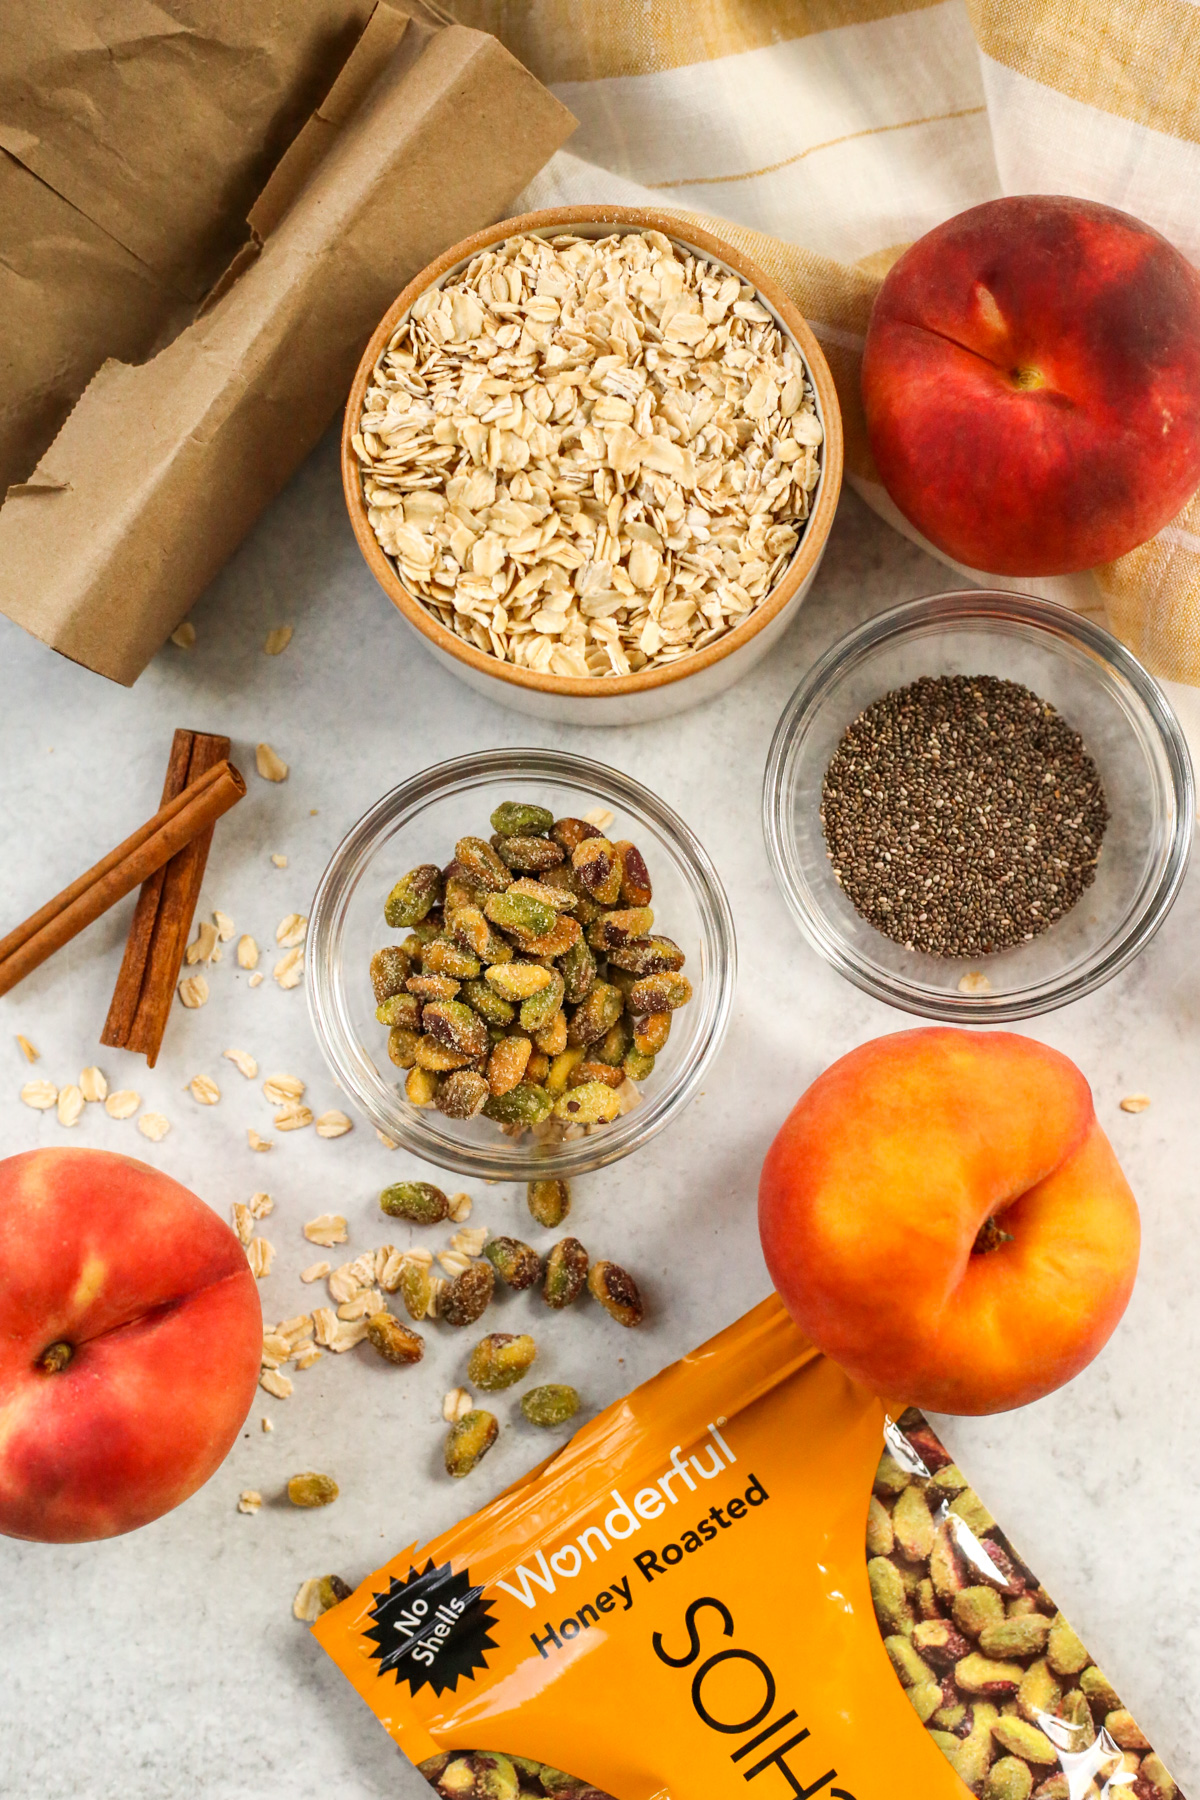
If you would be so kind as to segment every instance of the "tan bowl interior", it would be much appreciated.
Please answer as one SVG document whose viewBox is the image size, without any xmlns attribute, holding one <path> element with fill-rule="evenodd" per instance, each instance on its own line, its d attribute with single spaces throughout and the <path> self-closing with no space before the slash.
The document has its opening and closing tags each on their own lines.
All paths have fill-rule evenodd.
<svg viewBox="0 0 1200 1800">
<path fill-rule="evenodd" d="M 842 479 L 843 441 L 840 411 L 832 376 L 811 328 L 785 293 L 749 259 L 710 232 L 665 213 L 624 207 L 592 206 L 542 210 L 503 221 L 452 246 L 408 284 L 384 316 L 366 348 L 352 384 L 342 434 L 342 478 L 349 515 L 362 554 L 385 592 L 414 628 L 443 652 L 480 672 L 523 688 L 579 698 L 636 694 L 684 679 L 733 653 L 765 628 L 788 603 L 814 568 L 831 529 Z M 774 589 L 738 625 L 713 644 L 661 667 L 649 667 L 631 675 L 582 678 L 544 674 L 501 661 L 449 631 L 405 585 L 377 540 L 368 520 L 359 462 L 352 443 L 373 368 L 401 319 L 424 290 L 439 283 L 447 273 L 491 246 L 517 235 L 599 226 L 621 230 L 653 230 L 720 261 L 753 286 L 794 341 L 805 362 L 815 390 L 825 437 L 817 499 L 791 563 Z"/>
</svg>

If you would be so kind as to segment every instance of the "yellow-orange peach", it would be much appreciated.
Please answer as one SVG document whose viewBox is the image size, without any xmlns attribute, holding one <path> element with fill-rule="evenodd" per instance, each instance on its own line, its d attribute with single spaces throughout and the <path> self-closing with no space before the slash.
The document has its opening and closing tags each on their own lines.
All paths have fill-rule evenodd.
<svg viewBox="0 0 1200 1800">
<path fill-rule="evenodd" d="M 763 1247 L 772 1279 L 799 1327 L 850 1374 L 888 1398 L 942 1411 L 973 1414 L 1005 1410 L 1041 1397 L 1077 1374 L 1105 1344 L 1124 1311 L 1136 1277 L 1140 1221 L 1135 1200 L 1095 1115 L 1087 1080 L 1066 1056 L 1020 1035 L 932 1027 L 872 1040 L 835 1063 L 802 1095 L 767 1154 L 760 1181 L 759 1216 Z"/>
</svg>

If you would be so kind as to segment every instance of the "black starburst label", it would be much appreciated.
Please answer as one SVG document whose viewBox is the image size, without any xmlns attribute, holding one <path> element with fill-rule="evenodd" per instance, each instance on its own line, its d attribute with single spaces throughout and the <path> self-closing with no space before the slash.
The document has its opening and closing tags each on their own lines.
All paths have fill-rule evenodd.
<svg viewBox="0 0 1200 1800">
<path fill-rule="evenodd" d="M 375 1624 L 364 1633 L 376 1645 L 369 1655 L 379 1663 L 380 1673 L 391 1672 L 398 1683 L 407 1681 L 412 1695 L 428 1684 L 436 1695 L 455 1690 L 459 1677 L 469 1679 L 487 1666 L 484 1651 L 497 1647 L 489 1632 L 496 1622 L 483 1599 L 483 1587 L 472 1586 L 468 1569 L 454 1573 L 449 1564 L 436 1566 L 431 1558 L 423 1570 L 413 1570 L 405 1580 L 392 1579 L 386 1592 L 377 1595 L 368 1613 Z"/>
</svg>

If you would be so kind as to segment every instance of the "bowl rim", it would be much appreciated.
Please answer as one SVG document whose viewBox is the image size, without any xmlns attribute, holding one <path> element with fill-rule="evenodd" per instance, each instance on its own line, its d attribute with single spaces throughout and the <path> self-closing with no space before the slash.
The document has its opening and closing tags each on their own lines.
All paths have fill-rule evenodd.
<svg viewBox="0 0 1200 1800">
<path fill-rule="evenodd" d="M 307 1000 L 310 1023 L 329 1070 L 355 1107 L 374 1127 L 433 1165 L 471 1177 L 509 1181 L 587 1174 L 641 1148 L 682 1113 L 696 1094 L 720 1050 L 730 1024 L 737 981 L 737 939 L 732 909 L 724 884 L 706 848 L 676 810 L 632 775 L 571 751 L 535 746 L 514 745 L 473 752 L 420 769 L 378 798 L 346 832 L 333 851 L 320 878 L 310 911 Z M 701 1033 L 689 1061 L 676 1073 L 673 1086 L 648 1089 L 643 1103 L 602 1131 L 552 1147 L 531 1139 L 521 1155 L 503 1157 L 487 1144 L 454 1143 L 423 1124 L 419 1110 L 409 1108 L 398 1121 L 378 1110 L 353 1076 L 353 1058 L 342 1056 L 343 1043 L 359 1044 L 344 1003 L 345 982 L 331 964 L 326 968 L 316 953 L 338 926 L 368 858 L 377 852 L 380 829 L 416 805 L 495 780 L 518 780 L 525 776 L 552 782 L 565 779 L 591 789 L 599 800 L 645 813 L 669 843 L 697 900 L 702 930 L 715 967 L 704 978 Z"/>
<path fill-rule="evenodd" d="M 505 219 L 452 245 L 410 281 L 386 312 L 367 345 L 354 376 L 343 419 L 341 461 L 343 489 L 353 532 L 366 562 L 391 601 L 413 627 L 437 649 L 475 671 L 538 693 L 588 699 L 646 693 L 698 674 L 745 646 L 780 614 L 815 570 L 831 530 L 842 483 L 844 446 L 841 412 L 831 371 L 811 327 L 780 286 L 741 251 L 703 227 L 667 211 L 595 204 L 538 210 Z M 498 660 L 451 632 L 407 589 L 378 542 L 368 520 L 359 462 L 352 443 L 369 378 L 387 340 L 421 293 L 441 280 L 448 271 L 498 242 L 519 234 L 537 234 L 573 226 L 612 226 L 616 232 L 653 230 L 721 261 L 754 285 L 798 345 L 812 381 L 825 437 L 816 498 L 795 556 L 774 589 L 736 626 L 718 641 L 671 663 L 624 676 L 568 677 L 541 673 Z"/>
<path fill-rule="evenodd" d="M 844 633 L 806 673 L 789 700 L 775 728 L 764 771 L 761 818 L 766 850 L 777 888 L 810 947 L 863 992 L 911 1014 L 953 1023 L 996 1023 L 1038 1016 L 1094 992 L 1129 964 L 1156 934 L 1177 898 L 1188 868 L 1196 808 L 1195 776 L 1184 732 L 1160 685 L 1117 638 L 1094 621 L 1057 603 L 1007 589 L 951 589 L 901 602 Z M 793 835 L 784 804 L 799 724 L 836 686 L 842 670 L 882 644 L 930 624 L 980 623 L 989 619 L 1022 625 L 1051 639 L 1066 640 L 1109 668 L 1140 703 L 1158 740 L 1168 768 L 1176 816 L 1163 867 L 1118 938 L 1091 965 L 1004 995 L 937 994 L 882 974 L 833 941 L 793 880 L 789 866 Z"/>
</svg>

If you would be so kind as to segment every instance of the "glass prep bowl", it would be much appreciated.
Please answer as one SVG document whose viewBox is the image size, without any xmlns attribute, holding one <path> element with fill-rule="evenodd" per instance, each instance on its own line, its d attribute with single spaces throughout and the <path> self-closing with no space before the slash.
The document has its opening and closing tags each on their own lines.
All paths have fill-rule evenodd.
<svg viewBox="0 0 1200 1800">
<path fill-rule="evenodd" d="M 811 670 L 786 707 L 772 742 L 764 780 L 763 821 L 768 854 L 782 894 L 809 943 L 842 975 L 876 997 L 912 1013 L 955 1023 L 1012 1021 L 1054 1009 L 1101 986 L 1138 954 L 1166 917 L 1186 872 L 1196 806 L 1192 767 L 1182 730 L 1162 692 L 1133 656 L 1109 632 L 1060 606 L 1004 591 L 969 590 L 911 600 L 867 621 L 836 643 Z M 1095 879 L 1072 910 L 1030 943 L 977 959 L 944 958 L 910 951 L 877 931 L 856 912 L 833 876 L 820 819 L 822 782 L 828 764 L 846 728 L 869 703 L 921 675 L 1001 676 L 1024 684 L 1055 707 L 1077 732 L 1100 769 L 1110 813 Z M 986 975 L 989 991 L 959 991 L 962 978 Z"/>
<path fill-rule="evenodd" d="M 355 1106 L 386 1136 L 436 1165 L 470 1176 L 513 1181 L 580 1174 L 620 1159 L 650 1139 L 686 1107 L 719 1047 L 730 1017 L 736 974 L 736 946 L 731 910 L 720 879 L 702 846 L 678 815 L 633 778 L 585 758 L 555 751 L 517 748 L 468 755 L 425 770 L 385 795 L 356 823 L 335 852 L 316 891 L 308 937 L 308 997 L 313 1029 L 335 1077 Z M 655 928 L 674 938 L 684 950 L 694 998 L 674 1015 L 671 1035 L 632 1111 L 561 1144 L 506 1136 L 494 1120 L 450 1120 L 432 1107 L 416 1108 L 403 1095 L 404 1076 L 387 1058 L 387 1028 L 377 1022 L 368 965 L 373 951 L 404 936 L 385 926 L 382 904 L 396 880 L 419 863 L 447 864 L 459 837 L 490 835 L 489 814 L 503 800 L 531 800 L 561 815 L 579 816 L 602 805 L 616 815 L 606 832 L 636 842 L 647 862 L 653 886 Z"/>
</svg>

